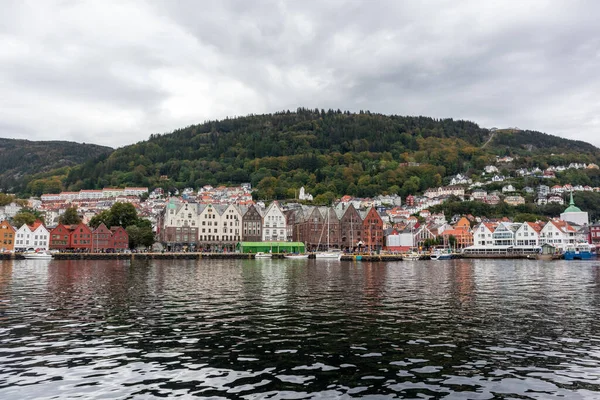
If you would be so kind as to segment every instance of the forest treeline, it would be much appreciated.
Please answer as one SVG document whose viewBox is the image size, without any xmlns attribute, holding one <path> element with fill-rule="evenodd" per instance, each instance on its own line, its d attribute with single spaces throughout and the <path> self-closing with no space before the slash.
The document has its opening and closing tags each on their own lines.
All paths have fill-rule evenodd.
<svg viewBox="0 0 600 400">
<path fill-rule="evenodd" d="M 484 166 L 494 162 L 496 155 L 516 154 L 523 165 L 556 162 L 598 162 L 597 149 L 591 145 L 530 131 L 514 131 L 495 134 L 494 139 L 482 149 L 492 132 L 468 121 L 422 117 L 390 116 L 363 111 L 356 113 L 328 110 L 299 108 L 295 112 L 285 111 L 273 114 L 255 115 L 211 121 L 177 130 L 169 134 L 152 134 L 148 140 L 97 156 L 81 165 L 35 176 L 28 180 L 23 192 L 34 195 L 58 191 L 130 186 L 161 187 L 169 191 L 186 187 L 199 187 L 205 185 L 235 185 L 246 182 L 252 183 L 257 198 L 268 199 L 293 198 L 302 185 L 323 204 L 340 195 L 372 196 L 383 193 L 414 194 L 445 183 L 448 177 L 457 173 L 480 173 Z"/>
</svg>

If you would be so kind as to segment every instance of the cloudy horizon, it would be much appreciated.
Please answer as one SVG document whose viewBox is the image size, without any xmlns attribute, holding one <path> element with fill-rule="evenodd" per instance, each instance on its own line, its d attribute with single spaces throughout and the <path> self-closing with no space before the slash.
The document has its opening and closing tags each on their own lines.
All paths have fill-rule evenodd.
<svg viewBox="0 0 600 400">
<path fill-rule="evenodd" d="M 600 4 L 585 1 L 457 2 L 446 0 L 418 2 L 338 0 L 328 2 L 151 0 L 113 1 L 30 1 L 5 0 L 0 23 L 0 137 L 35 140 L 67 140 L 119 147 L 147 139 L 152 133 L 165 133 L 204 121 L 251 114 L 271 113 L 298 107 L 332 109 L 471 120 L 485 128 L 519 127 L 600 145 L 600 76 L 600 38 L 596 21 Z"/>
</svg>

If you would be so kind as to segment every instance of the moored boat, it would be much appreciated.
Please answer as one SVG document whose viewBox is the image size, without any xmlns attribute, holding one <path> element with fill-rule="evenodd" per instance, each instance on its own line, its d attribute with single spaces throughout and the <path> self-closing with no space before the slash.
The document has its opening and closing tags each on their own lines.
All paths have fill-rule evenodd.
<svg viewBox="0 0 600 400">
<path fill-rule="evenodd" d="M 341 260 L 342 255 L 341 251 L 329 250 L 330 251 L 325 251 L 315 252 L 315 258 L 318 259 L 334 259 Z"/>
<path fill-rule="evenodd" d="M 452 253 L 451 253 L 442 249 L 436 249 L 432 254 L 431 252 L 430 259 L 433 260 L 447 260 L 452 259 Z"/>
<path fill-rule="evenodd" d="M 50 252 L 44 251 L 39 251 L 35 252 L 31 251 L 33 252 L 26 252 L 21 255 L 26 259 L 41 259 L 48 260 L 53 258 L 53 256 Z"/>
<path fill-rule="evenodd" d="M 408 253 L 402 254 L 402 260 L 411 261 L 419 260 L 421 256 L 419 253 L 413 252 Z"/>
<path fill-rule="evenodd" d="M 310 254 L 298 253 L 289 253 L 291 254 L 286 254 L 285 253 L 284 258 L 289 259 L 308 259 L 309 255 Z"/>
<path fill-rule="evenodd" d="M 592 251 L 590 245 L 587 243 L 577 243 L 572 245 L 567 246 L 563 254 L 564 260 L 588 260 L 592 258 Z"/>
<path fill-rule="evenodd" d="M 263 259 L 272 258 L 272 254 L 270 253 L 261 252 L 257 252 L 256 254 L 255 252 L 255 258 L 258 259 Z"/>
</svg>

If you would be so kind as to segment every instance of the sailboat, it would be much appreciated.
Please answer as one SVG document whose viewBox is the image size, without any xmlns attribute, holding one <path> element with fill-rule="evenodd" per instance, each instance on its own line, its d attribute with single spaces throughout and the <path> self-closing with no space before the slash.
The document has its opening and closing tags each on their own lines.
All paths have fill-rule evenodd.
<svg viewBox="0 0 600 400">
<path fill-rule="evenodd" d="M 327 251 L 319 251 L 315 252 L 315 259 L 334 259 L 341 260 L 342 252 L 338 249 L 329 249 L 329 219 L 330 211 L 328 207 L 327 212 Z M 322 236 L 323 231 L 320 235 Z M 323 228 L 325 228 L 325 224 Z M 320 246 L 320 239 L 319 244 Z"/>
</svg>

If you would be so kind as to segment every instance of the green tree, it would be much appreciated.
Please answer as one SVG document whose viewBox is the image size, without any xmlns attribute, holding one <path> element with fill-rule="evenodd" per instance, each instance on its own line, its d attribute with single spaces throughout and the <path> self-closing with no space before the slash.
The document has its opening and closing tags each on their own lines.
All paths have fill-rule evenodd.
<svg viewBox="0 0 600 400">
<path fill-rule="evenodd" d="M 81 219 L 77 212 L 77 207 L 73 206 L 74 207 L 68 207 L 65 211 L 59 218 L 59 220 L 58 220 L 60 224 L 69 225 L 76 225 L 80 223 L 81 223 Z"/>
<path fill-rule="evenodd" d="M 151 247 L 154 243 L 154 236 L 151 225 L 148 223 L 147 225 L 143 223 L 139 225 L 132 225 L 126 228 L 129 238 L 129 245 L 131 249 L 136 248 L 141 246 L 146 247 Z"/>
<path fill-rule="evenodd" d="M 29 211 L 23 211 L 23 210 L 19 212 L 12 218 L 12 223 L 15 227 L 19 228 L 25 224 L 30 225 L 32 225 L 37 220 L 36 215 Z"/>
</svg>

